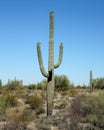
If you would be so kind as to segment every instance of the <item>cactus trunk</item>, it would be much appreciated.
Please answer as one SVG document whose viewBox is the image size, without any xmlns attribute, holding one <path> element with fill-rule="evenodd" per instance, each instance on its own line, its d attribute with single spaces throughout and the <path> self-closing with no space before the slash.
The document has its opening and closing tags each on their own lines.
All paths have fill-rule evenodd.
<svg viewBox="0 0 104 130">
<path fill-rule="evenodd" d="M 63 45 L 61 42 L 60 47 L 59 57 L 57 62 L 54 66 L 54 12 L 52 12 L 54 11 L 50 12 L 50 27 L 49 42 L 49 50 L 48 65 L 48 73 L 45 72 L 47 71 L 45 71 L 42 59 L 41 51 L 40 47 L 40 43 L 37 43 L 37 47 L 38 59 L 40 67 L 41 72 L 43 76 L 47 78 L 48 85 L 47 86 L 47 116 L 48 116 L 52 115 L 53 107 L 54 91 L 54 68 L 58 68 L 60 65 L 62 60 L 63 50 Z"/>
<path fill-rule="evenodd" d="M 49 76 L 48 78 L 47 93 L 47 110 L 48 114 L 47 112 L 48 115 L 52 115 L 53 105 L 54 91 L 54 12 L 51 12 L 50 15 L 50 28 L 49 43 L 49 50 L 48 65 L 48 72 Z"/>
</svg>

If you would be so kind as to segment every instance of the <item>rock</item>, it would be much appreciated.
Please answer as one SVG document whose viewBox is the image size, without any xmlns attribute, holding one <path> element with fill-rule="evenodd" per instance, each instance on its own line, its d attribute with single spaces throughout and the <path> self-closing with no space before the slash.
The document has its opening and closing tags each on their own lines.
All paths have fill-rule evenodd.
<svg viewBox="0 0 104 130">
<path fill-rule="evenodd" d="M 36 126 L 36 123 L 32 122 L 30 122 L 27 126 L 28 129 L 33 130 L 38 130 Z"/>
<path fill-rule="evenodd" d="M 4 125 L 6 125 L 6 122 L 0 122 L 0 130 L 4 128 Z"/>
</svg>

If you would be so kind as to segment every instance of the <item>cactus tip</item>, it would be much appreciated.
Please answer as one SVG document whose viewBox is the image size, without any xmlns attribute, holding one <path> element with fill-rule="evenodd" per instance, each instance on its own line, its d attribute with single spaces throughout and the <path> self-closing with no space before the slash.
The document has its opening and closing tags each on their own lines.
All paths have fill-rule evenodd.
<svg viewBox="0 0 104 130">
<path fill-rule="evenodd" d="M 54 15 L 54 11 L 51 11 L 50 14 L 53 15 Z"/>
<path fill-rule="evenodd" d="M 37 42 L 37 46 L 40 46 L 40 42 Z"/>
<path fill-rule="evenodd" d="M 61 42 L 60 47 L 63 47 L 63 43 L 62 44 Z"/>
</svg>

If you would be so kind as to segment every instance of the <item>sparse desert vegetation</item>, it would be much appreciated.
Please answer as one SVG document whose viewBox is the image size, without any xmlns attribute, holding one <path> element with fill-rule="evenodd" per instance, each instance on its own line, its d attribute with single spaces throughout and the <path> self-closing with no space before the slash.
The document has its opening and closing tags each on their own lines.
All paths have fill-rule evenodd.
<svg viewBox="0 0 104 130">
<path fill-rule="evenodd" d="M 21 83 L 21 81 L 15 79 L 11 81 L 9 79 L 9 85 L 8 87 L 8 82 L 4 87 L 1 83 L 0 90 L 0 130 L 48 130 L 52 129 L 57 130 L 103 130 L 104 128 L 104 92 L 103 88 L 99 87 L 100 88 L 94 88 L 92 92 L 90 92 L 90 87 L 86 86 L 74 86 L 74 84 L 69 81 L 67 77 L 68 76 L 55 76 L 55 80 L 56 82 L 55 87 L 54 107 L 53 111 L 52 120 L 51 121 L 48 117 L 47 119 L 46 108 L 46 81 L 44 80 L 39 83 L 25 86 Z"/>
</svg>

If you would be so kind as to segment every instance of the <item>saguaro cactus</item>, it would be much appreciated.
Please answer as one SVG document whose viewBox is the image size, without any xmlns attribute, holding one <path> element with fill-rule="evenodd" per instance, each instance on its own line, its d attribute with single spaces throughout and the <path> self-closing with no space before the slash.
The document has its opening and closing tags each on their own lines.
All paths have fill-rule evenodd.
<svg viewBox="0 0 104 130">
<path fill-rule="evenodd" d="M 2 80 L 0 80 L 0 87 L 2 87 Z"/>
<path fill-rule="evenodd" d="M 93 81 L 92 76 L 92 70 L 90 70 L 90 92 L 92 92 L 93 88 L 93 82 L 92 79 Z"/>
<path fill-rule="evenodd" d="M 52 115 L 53 107 L 54 90 L 54 68 L 58 68 L 60 65 L 62 60 L 63 50 L 63 45 L 61 42 L 60 47 L 60 48 L 58 60 L 56 64 L 54 64 L 54 12 L 52 12 L 54 11 L 50 12 L 50 25 L 49 40 L 49 49 L 48 64 L 48 72 L 46 72 L 44 67 L 41 53 L 40 44 L 38 41 L 37 46 L 37 51 L 39 64 L 42 75 L 47 78 L 47 84 L 48 82 L 47 87 L 47 116 Z"/>
</svg>

